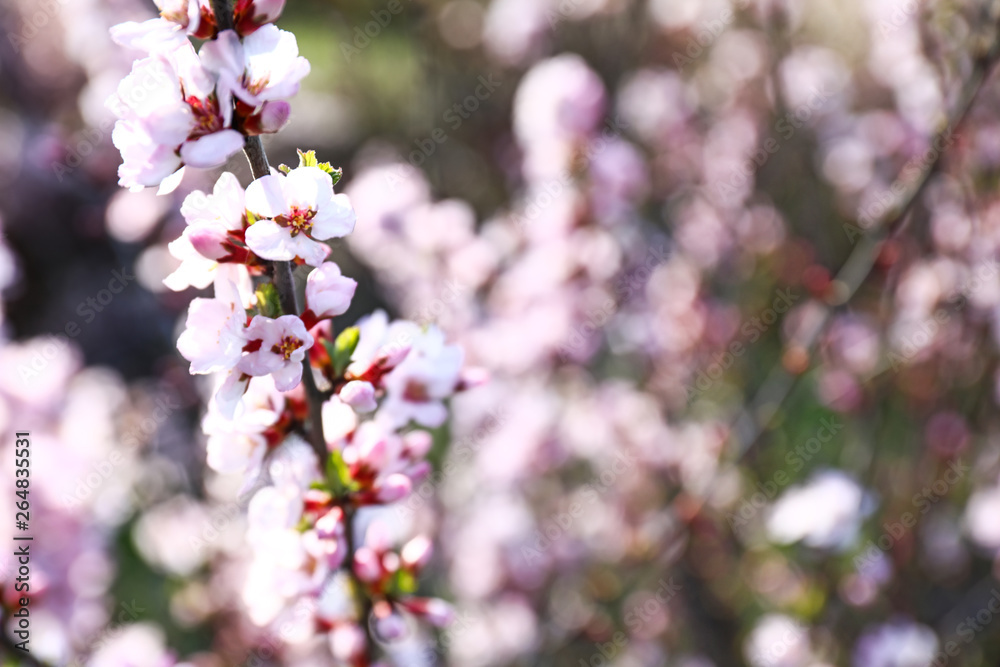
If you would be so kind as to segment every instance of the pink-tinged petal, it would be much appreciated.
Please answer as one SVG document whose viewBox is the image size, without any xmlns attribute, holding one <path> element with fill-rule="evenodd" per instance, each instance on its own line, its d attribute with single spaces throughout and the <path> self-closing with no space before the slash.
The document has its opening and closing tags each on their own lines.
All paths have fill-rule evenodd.
<svg viewBox="0 0 1000 667">
<path fill-rule="evenodd" d="M 296 255 L 293 249 L 293 240 L 288 229 L 282 227 L 272 220 L 259 220 L 247 229 L 245 238 L 248 247 L 257 255 L 262 258 L 277 261 L 289 261 L 294 259 Z"/>
<path fill-rule="evenodd" d="M 412 482 L 407 476 L 400 473 L 395 473 L 390 475 L 381 483 L 376 487 L 376 496 L 379 502 L 388 504 L 395 502 L 404 498 L 410 494 L 412 489 Z"/>
<path fill-rule="evenodd" d="M 340 315 L 347 311 L 357 288 L 357 282 L 342 275 L 338 265 L 331 262 L 325 262 L 308 276 L 305 292 L 307 306 L 318 318 L 328 318 Z"/>
<path fill-rule="evenodd" d="M 176 190 L 176 189 L 181 183 L 185 174 L 185 168 L 183 166 L 161 182 L 157 191 L 157 196 L 162 196 L 170 194 Z"/>
<path fill-rule="evenodd" d="M 236 306 L 221 300 L 200 298 L 193 300 L 190 306 L 186 323 L 187 327 L 178 340 L 178 348 L 181 353 L 191 364 L 191 373 L 202 374 L 231 369 L 240 359 L 246 341 L 240 321 L 242 313 L 236 312 Z"/>
<path fill-rule="evenodd" d="M 243 48 L 238 35 L 232 29 L 219 32 L 215 40 L 206 42 L 201 48 L 199 53 L 203 66 L 208 70 L 217 74 L 225 72 L 231 74 L 234 78 L 238 78 L 242 75 L 244 68 Z"/>
<path fill-rule="evenodd" d="M 321 240 L 343 237 L 353 232 L 356 221 L 356 214 L 346 194 L 337 194 L 319 210 L 313 220 L 313 226 L 311 234 L 314 238 Z"/>
<path fill-rule="evenodd" d="M 325 202 L 332 193 L 332 180 L 327 173 L 317 167 L 300 167 L 290 171 L 283 181 L 282 185 L 286 206 L 317 210 L 319 205 Z"/>
<path fill-rule="evenodd" d="M 272 374 L 276 388 L 280 391 L 289 391 L 298 386 L 301 381 L 303 372 L 303 367 L 301 363 L 286 363 L 282 368 Z"/>
<path fill-rule="evenodd" d="M 157 52 L 168 52 L 184 44 L 187 40 L 183 29 L 175 23 L 162 18 L 154 18 L 141 23 L 131 22 L 125 22 L 111 27 L 109 32 L 113 41 L 124 47 L 148 53 Z"/>
<path fill-rule="evenodd" d="M 186 141 L 181 147 L 181 157 L 186 164 L 200 168 L 207 168 L 214 167 L 224 164 L 229 158 L 243 148 L 243 136 L 235 130 L 228 129 L 210 134 L 191 141 Z"/>
<path fill-rule="evenodd" d="M 421 570 L 428 562 L 433 552 L 433 546 L 430 540 L 425 536 L 417 536 L 404 545 L 400 553 L 401 559 L 405 567 L 411 570 Z"/>
<path fill-rule="evenodd" d="M 249 135 L 270 134 L 280 131 L 287 123 L 290 117 L 290 103 L 283 101 L 268 101 L 263 104 L 260 111 L 246 119 L 243 126 L 244 131 Z"/>
<path fill-rule="evenodd" d="M 237 371 L 230 371 L 222 384 L 217 391 L 214 398 L 215 404 L 221 414 L 228 419 L 233 419 L 245 393 L 249 385 L 250 378 Z"/>
<path fill-rule="evenodd" d="M 272 218 L 277 217 L 287 212 L 288 208 L 286 204 L 283 192 L 282 183 L 284 176 L 271 174 L 253 181 L 246 190 L 246 208 L 258 218 Z"/>
<path fill-rule="evenodd" d="M 185 229 L 184 236 L 188 238 L 192 246 L 201 256 L 211 260 L 217 260 L 226 256 L 231 251 L 223 245 L 228 241 L 228 235 L 224 229 L 214 226 L 204 225 Z"/>
<path fill-rule="evenodd" d="M 338 394 L 342 401 L 350 406 L 360 413 L 366 413 L 374 411 L 377 407 L 377 403 L 375 399 L 375 389 L 371 383 L 362 381 L 351 381 L 346 384 Z"/>
<path fill-rule="evenodd" d="M 331 252 L 331 248 L 310 238 L 304 234 L 300 234 L 291 239 L 291 245 L 294 251 L 294 254 L 302 259 L 311 266 L 317 267 L 322 265 Z"/>
<path fill-rule="evenodd" d="M 343 402 L 336 396 L 324 403 L 322 409 L 324 439 L 330 447 L 337 445 L 358 427 L 357 415 L 354 410 Z"/>
</svg>

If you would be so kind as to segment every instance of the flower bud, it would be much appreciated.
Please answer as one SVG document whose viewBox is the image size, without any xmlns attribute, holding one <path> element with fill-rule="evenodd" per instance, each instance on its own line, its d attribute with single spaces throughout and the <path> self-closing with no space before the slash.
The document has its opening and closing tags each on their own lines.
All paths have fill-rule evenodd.
<svg viewBox="0 0 1000 667">
<path fill-rule="evenodd" d="M 376 409 L 377 405 L 375 398 L 375 389 L 371 383 L 362 381 L 350 381 L 341 390 L 339 394 L 341 400 L 351 406 L 359 413 L 367 413 Z"/>
<path fill-rule="evenodd" d="M 320 319 L 334 317 L 347 311 L 357 288 L 357 282 L 350 278 L 343 276 L 338 265 L 332 262 L 326 262 L 309 274 L 305 290 L 307 307 Z"/>
<path fill-rule="evenodd" d="M 401 551 L 401 556 L 403 564 L 407 569 L 417 571 L 423 568 L 430 559 L 433 552 L 433 547 L 431 542 L 426 536 L 418 536 L 406 543 Z"/>
<path fill-rule="evenodd" d="M 412 489 L 412 483 L 409 477 L 400 473 L 395 473 L 390 475 L 380 484 L 376 487 L 376 498 L 379 502 L 387 504 L 397 501 L 409 495 Z"/>
<path fill-rule="evenodd" d="M 357 549 L 354 556 L 354 571 L 360 580 L 368 583 L 372 583 L 379 580 L 382 575 L 382 571 L 379 558 L 376 552 L 367 546 L 364 546 Z"/>
<path fill-rule="evenodd" d="M 365 651 L 366 639 L 363 631 L 360 626 L 355 623 L 345 623 L 335 626 L 329 635 L 331 651 L 335 659 L 342 662 L 353 664 Z"/>
</svg>

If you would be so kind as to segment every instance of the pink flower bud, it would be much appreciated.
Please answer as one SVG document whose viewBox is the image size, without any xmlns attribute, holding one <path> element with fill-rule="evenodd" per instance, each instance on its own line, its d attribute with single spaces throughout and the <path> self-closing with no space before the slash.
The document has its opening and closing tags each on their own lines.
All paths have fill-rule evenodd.
<svg viewBox="0 0 1000 667">
<path fill-rule="evenodd" d="M 343 276 L 338 265 L 332 262 L 325 262 L 308 276 L 305 290 L 307 307 L 319 318 L 330 318 L 342 314 L 347 311 L 357 288 L 357 282 L 350 278 Z"/>
<path fill-rule="evenodd" d="M 400 473 L 394 473 L 386 478 L 382 483 L 377 486 L 376 493 L 376 497 L 379 502 L 387 504 L 397 501 L 409 495 L 412 489 L 412 483 L 409 477 Z"/>
<path fill-rule="evenodd" d="M 365 582 L 370 583 L 378 581 L 382 575 L 382 570 L 377 553 L 371 548 L 365 546 L 357 549 L 354 556 L 354 570 L 359 579 Z"/>
<path fill-rule="evenodd" d="M 424 536 L 417 536 L 406 544 L 401 551 L 402 562 L 407 569 L 414 570 L 419 570 L 423 568 L 430 559 L 433 552 L 433 546 L 430 540 Z"/>
<path fill-rule="evenodd" d="M 363 630 L 355 623 L 345 623 L 336 625 L 329 635 L 331 651 L 335 659 L 347 663 L 352 663 L 364 653 L 366 640 Z"/>
<path fill-rule="evenodd" d="M 334 507 L 319 519 L 317 521 L 314 528 L 320 537 L 330 539 L 343 536 L 345 531 L 343 510 L 339 507 Z"/>
<path fill-rule="evenodd" d="M 227 234 L 225 230 L 219 226 L 206 226 L 188 227 L 185 231 L 185 235 L 199 254 L 208 259 L 218 260 L 230 254 L 230 249 L 226 248 Z"/>
<path fill-rule="evenodd" d="M 408 456 L 412 459 L 422 459 L 428 454 L 432 447 L 433 443 L 433 438 L 429 432 L 421 430 L 417 430 L 407 433 L 404 437 L 404 442 Z"/>
<path fill-rule="evenodd" d="M 362 381 L 350 381 L 341 390 L 339 394 L 342 401 L 351 406 L 359 413 L 367 413 L 376 409 L 377 405 L 375 398 L 375 389 L 371 383 Z"/>
<path fill-rule="evenodd" d="M 391 612 L 382 617 L 377 617 L 375 623 L 375 629 L 377 633 L 383 640 L 390 641 L 399 639 L 405 635 L 406 631 L 406 625 L 404 620 L 399 613 Z"/>
</svg>

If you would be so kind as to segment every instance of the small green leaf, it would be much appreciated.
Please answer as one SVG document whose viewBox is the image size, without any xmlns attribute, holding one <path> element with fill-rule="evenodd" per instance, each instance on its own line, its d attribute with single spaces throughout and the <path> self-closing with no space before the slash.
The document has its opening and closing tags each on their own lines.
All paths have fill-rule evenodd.
<svg viewBox="0 0 1000 667">
<path fill-rule="evenodd" d="M 271 283 L 263 283 L 256 289 L 257 305 L 260 314 L 273 319 L 280 317 L 283 313 L 280 303 L 279 295 L 275 286 Z"/>
<path fill-rule="evenodd" d="M 290 167 L 284 164 L 279 164 L 278 168 L 282 173 L 287 174 L 291 171 Z"/>
<path fill-rule="evenodd" d="M 247 210 L 245 211 L 248 224 L 249 225 L 253 225 L 257 220 L 257 219 L 251 211 Z"/>
<path fill-rule="evenodd" d="M 396 571 L 393 582 L 395 591 L 398 595 L 408 595 L 414 593 L 417 589 L 418 583 L 413 574 L 403 569 Z"/>
<path fill-rule="evenodd" d="M 351 327 L 344 330 L 338 335 L 330 353 L 332 358 L 336 377 L 342 376 L 350 362 L 352 356 L 358 344 L 360 335 L 360 330 L 356 327 Z"/>
<path fill-rule="evenodd" d="M 303 151 L 300 149 L 296 149 L 299 157 L 299 167 L 317 167 L 319 163 L 317 159 L 315 150 Z"/>
<path fill-rule="evenodd" d="M 340 452 L 337 450 L 333 450 L 327 462 L 326 471 L 327 480 L 335 495 L 341 495 L 351 488 L 353 480 Z"/>
<path fill-rule="evenodd" d="M 304 151 L 297 149 L 300 162 L 298 167 L 316 167 L 329 174 L 335 186 L 341 179 L 343 174 L 342 169 L 332 167 L 329 162 L 320 163 L 317 158 L 314 150 Z"/>
</svg>

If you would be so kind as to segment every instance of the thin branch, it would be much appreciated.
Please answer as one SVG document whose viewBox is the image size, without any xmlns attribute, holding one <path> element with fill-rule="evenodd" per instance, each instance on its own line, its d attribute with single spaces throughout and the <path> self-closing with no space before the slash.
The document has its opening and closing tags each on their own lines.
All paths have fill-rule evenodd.
<svg viewBox="0 0 1000 667">
<path fill-rule="evenodd" d="M 899 205 L 885 213 L 882 219 L 863 235 L 838 273 L 833 283 L 836 287 L 817 322 L 803 337 L 797 346 L 811 358 L 820 336 L 831 320 L 834 309 L 846 305 L 862 285 L 874 266 L 884 241 L 900 232 L 906 227 L 911 211 L 940 167 L 946 149 L 938 149 L 930 164 L 923 172 L 919 180 Z M 737 442 L 736 453 L 737 459 L 742 458 L 756 443 L 764 429 L 790 394 L 802 374 L 792 374 L 779 364 L 773 368 L 748 408 L 744 409 L 734 422 L 732 430 Z M 932 144 L 936 148 L 949 140 L 965 122 L 994 66 L 1000 58 L 1000 40 L 994 40 L 990 49 L 976 58 L 970 80 L 963 92 L 956 117 L 937 133 Z"/>
<path fill-rule="evenodd" d="M 219 31 L 233 29 L 234 25 L 233 21 L 232 4 L 232 0 L 212 0 L 212 6 L 216 19 L 216 24 Z"/>
<path fill-rule="evenodd" d="M 375 644 L 371 634 L 370 621 L 372 602 L 353 566 L 356 548 L 355 531 L 356 509 L 347 502 L 344 507 L 348 548 L 347 559 L 347 569 L 354 583 L 355 595 L 361 609 L 361 623 L 366 639 L 364 656 L 366 665 L 371 663 Z M 306 390 L 309 413 L 309 430 L 310 442 L 322 465 L 329 456 L 323 434 L 322 407 L 323 397 L 316 384 L 308 353 L 303 360 L 303 380 Z M 298 301 L 294 277 L 294 267 L 291 262 L 273 261 L 268 263 L 283 312 L 300 316 L 303 310 Z M 247 136 L 244 143 L 244 151 L 255 180 L 270 174 L 270 168 L 264 148 L 259 136 Z M 230 0 L 212 0 L 219 30 L 232 29 L 233 21 Z"/>
</svg>

